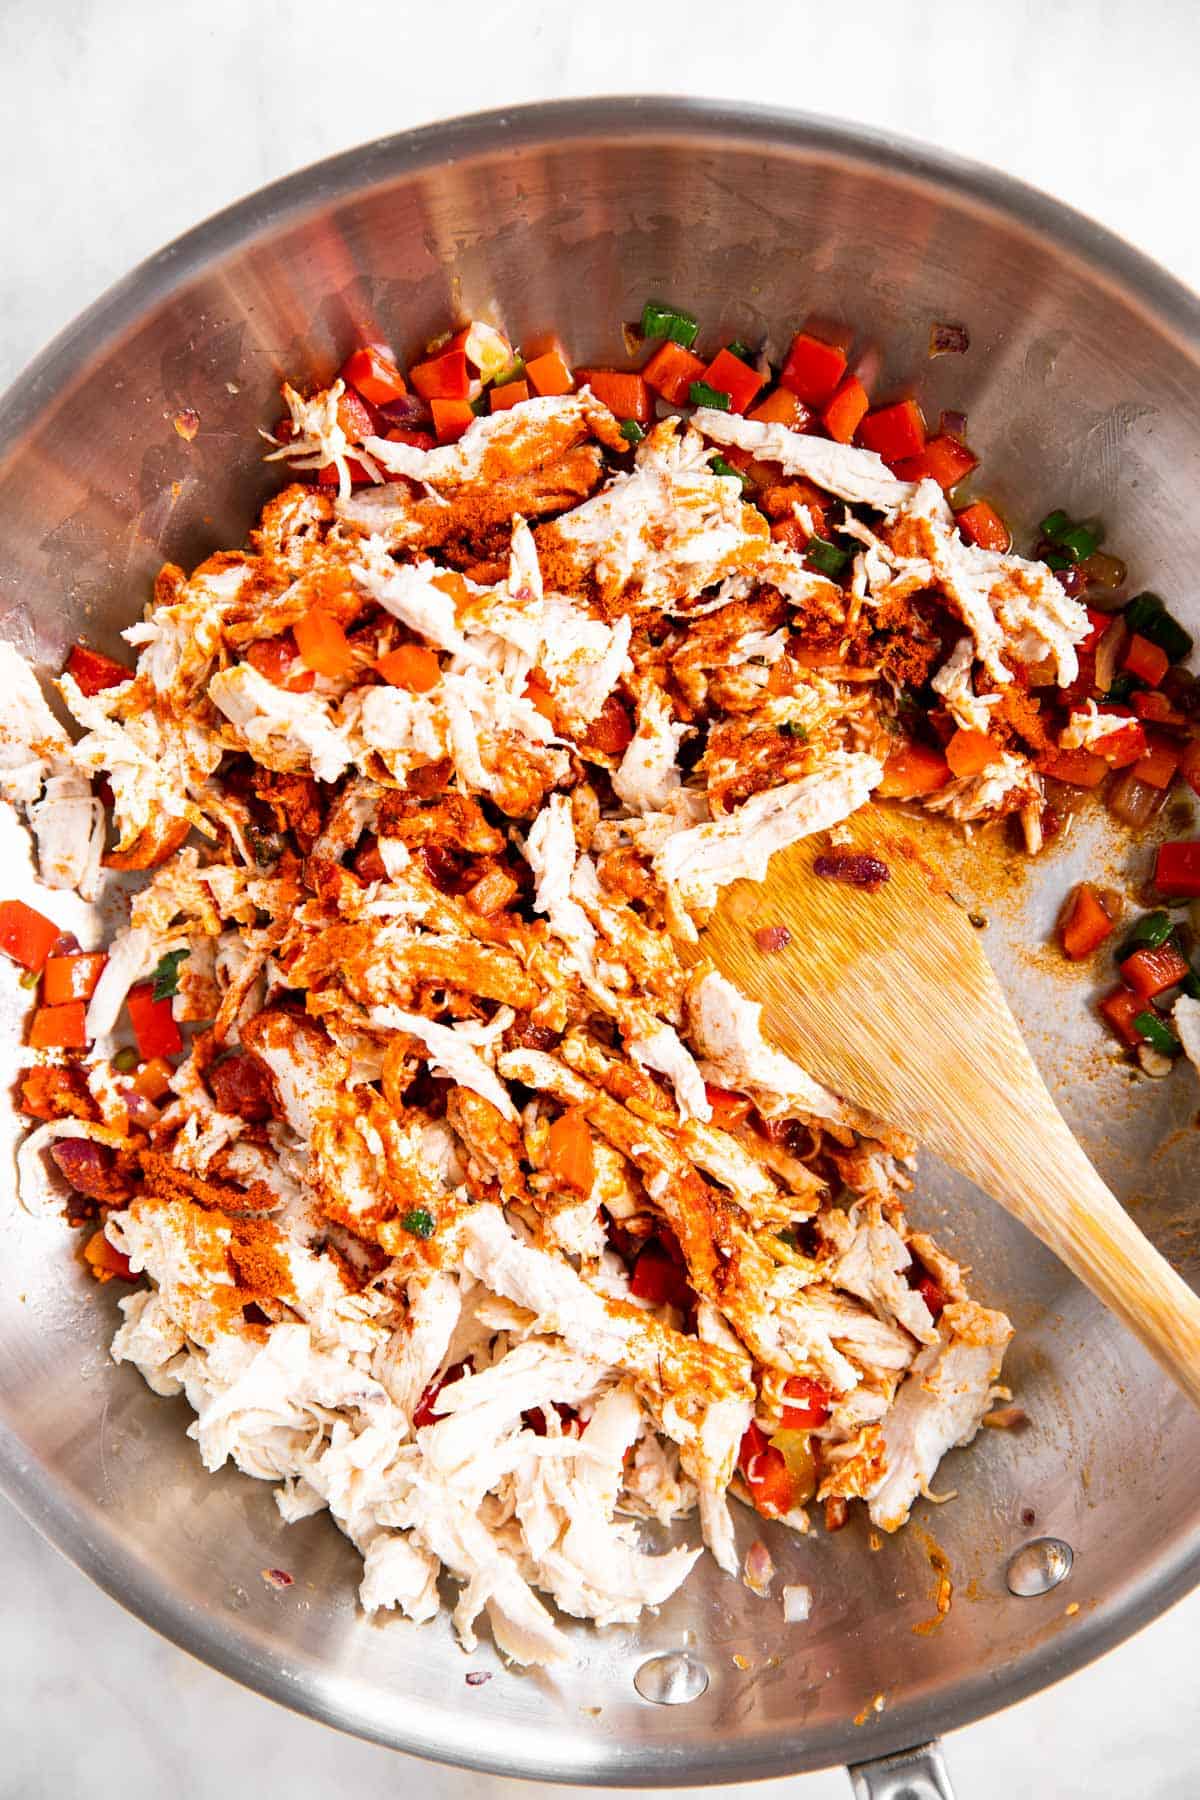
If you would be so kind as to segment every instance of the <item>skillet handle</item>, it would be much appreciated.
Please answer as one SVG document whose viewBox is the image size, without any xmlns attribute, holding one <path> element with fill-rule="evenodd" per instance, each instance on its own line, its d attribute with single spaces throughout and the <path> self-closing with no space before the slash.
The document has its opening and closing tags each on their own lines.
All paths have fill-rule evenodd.
<svg viewBox="0 0 1200 1800">
<path fill-rule="evenodd" d="M 853 1765 L 848 1768 L 855 1800 L 955 1800 L 940 1742 L 936 1741 L 874 1761 Z"/>
</svg>

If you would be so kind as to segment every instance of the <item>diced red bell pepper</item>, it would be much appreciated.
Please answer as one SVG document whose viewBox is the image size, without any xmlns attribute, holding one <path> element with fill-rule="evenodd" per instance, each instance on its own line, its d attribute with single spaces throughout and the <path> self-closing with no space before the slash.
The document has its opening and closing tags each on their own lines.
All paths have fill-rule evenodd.
<svg viewBox="0 0 1200 1800">
<path fill-rule="evenodd" d="M 746 1429 L 741 1440 L 737 1460 L 738 1469 L 744 1474 L 754 1461 L 768 1446 L 768 1439 L 759 1426 L 752 1420 Z"/>
<path fill-rule="evenodd" d="M 1062 917 L 1060 927 L 1060 939 L 1064 953 L 1070 960 L 1081 960 L 1091 955 L 1114 931 L 1115 925 L 1104 908 L 1094 888 L 1089 883 L 1081 883 L 1074 890 Z"/>
<path fill-rule="evenodd" d="M 717 391 L 728 394 L 732 412 L 744 414 L 763 386 L 765 378 L 726 348 L 722 348 L 698 378 Z"/>
<path fill-rule="evenodd" d="M 144 1059 L 167 1058 L 178 1054 L 182 1048 L 182 1037 L 174 1017 L 171 999 L 154 1000 L 152 984 L 144 983 L 130 989 L 126 1003 L 139 1054 Z"/>
<path fill-rule="evenodd" d="M 40 973 L 60 935 L 60 927 L 18 899 L 0 902 L 0 951 L 32 973 Z"/>
<path fill-rule="evenodd" d="M 404 397 L 409 392 L 391 351 L 382 346 L 368 345 L 357 350 L 348 357 L 340 372 L 343 380 L 355 389 L 374 406 L 386 405 Z"/>
<path fill-rule="evenodd" d="M 979 466 L 979 459 L 961 439 L 949 433 L 940 433 L 927 441 L 923 455 L 927 473 L 947 492 Z"/>
<path fill-rule="evenodd" d="M 558 396 L 574 391 L 575 380 L 560 348 L 555 347 L 525 363 L 526 377 L 535 394 L 541 396 Z"/>
<path fill-rule="evenodd" d="M 986 734 L 973 730 L 958 728 L 945 747 L 945 758 L 955 778 L 967 778 L 978 774 L 998 760 L 1003 753 L 1001 746 Z"/>
<path fill-rule="evenodd" d="M 705 1092 L 712 1111 L 712 1123 L 721 1129 L 730 1130 L 743 1123 L 753 1109 L 753 1103 L 745 1096 L 710 1083 L 705 1083 Z"/>
<path fill-rule="evenodd" d="M 654 413 L 651 391 L 642 373 L 595 368 L 577 370 L 577 385 L 589 387 L 597 399 L 621 420 L 631 420 L 644 426 L 652 421 Z"/>
<path fill-rule="evenodd" d="M 767 1448 L 758 1458 L 753 1478 L 746 1476 L 756 1509 L 762 1516 L 770 1518 L 785 1517 L 796 1505 L 796 1485 L 782 1453 L 769 1444 Z"/>
<path fill-rule="evenodd" d="M 86 1008 L 83 1001 L 73 1001 L 65 1004 L 39 1007 L 34 1014 L 30 1027 L 28 1042 L 33 1049 L 85 1049 L 88 1042 L 85 1023 Z"/>
<path fill-rule="evenodd" d="M 655 1304 L 669 1304 L 683 1311 L 691 1297 L 686 1270 L 673 1260 L 657 1241 L 649 1240 L 639 1254 L 630 1279 L 630 1290 L 637 1297 Z"/>
<path fill-rule="evenodd" d="M 524 696 L 539 713 L 557 730 L 558 710 L 550 689 L 540 671 L 533 669 L 527 677 L 524 689 Z"/>
<path fill-rule="evenodd" d="M 1141 722 L 1121 707 L 1102 705 L 1099 710 L 1106 715 L 1125 717 L 1128 722 L 1119 729 L 1096 740 L 1096 752 L 1114 769 L 1123 769 L 1137 762 L 1147 754 L 1149 746 Z"/>
<path fill-rule="evenodd" d="M 922 1273 L 913 1284 L 915 1291 L 920 1295 L 933 1319 L 938 1319 L 946 1305 L 946 1295 L 940 1285 L 927 1273 Z"/>
<path fill-rule="evenodd" d="M 561 1436 L 580 1439 L 586 1429 L 586 1422 L 581 1419 L 575 1409 L 560 1402 L 552 1402 L 551 1407 L 559 1422 Z M 522 1423 L 538 1437 L 546 1437 L 549 1431 L 549 1423 L 546 1410 L 541 1407 L 534 1407 L 522 1413 Z"/>
<path fill-rule="evenodd" d="M 426 693 L 436 687 L 441 677 L 441 668 L 436 654 L 427 645 L 404 644 L 383 655 L 374 666 L 388 685 Z"/>
<path fill-rule="evenodd" d="M 122 684 L 132 679 L 133 671 L 119 662 L 82 644 L 75 644 L 66 661 L 64 672 L 72 677 L 83 694 L 90 697 L 108 688 Z"/>
<path fill-rule="evenodd" d="M 1083 748 L 1067 750 L 1053 748 L 1043 751 L 1035 764 L 1039 772 L 1070 785 L 1086 788 L 1097 787 L 1109 773 L 1109 764 L 1101 757 Z"/>
<path fill-rule="evenodd" d="M 1007 552 L 1011 546 L 1011 534 L 1007 526 L 993 507 L 986 500 L 977 500 L 954 514 L 956 522 L 965 539 L 985 549 L 1001 553 Z"/>
<path fill-rule="evenodd" d="M 1120 964 L 1120 973 L 1123 981 L 1141 1001 L 1146 1003 L 1181 982 L 1190 971 L 1190 965 L 1170 941 L 1157 946 L 1146 946 L 1138 949 Z"/>
<path fill-rule="evenodd" d="M 90 1237 L 84 1249 L 84 1257 L 93 1274 L 99 1282 L 105 1283 L 115 1278 L 134 1283 L 138 1278 L 133 1272 L 127 1256 L 118 1250 L 108 1239 L 102 1227 Z"/>
<path fill-rule="evenodd" d="M 1182 748 L 1179 772 L 1194 792 L 1200 795 L 1200 739 L 1191 739 Z"/>
<path fill-rule="evenodd" d="M 1145 732 L 1147 747 L 1146 753 L 1132 765 L 1135 776 L 1148 785 L 1164 791 L 1169 788 L 1178 770 L 1183 747 L 1180 742 L 1152 728 L 1147 728 Z"/>
<path fill-rule="evenodd" d="M 492 413 L 508 410 L 530 399 L 530 390 L 527 381 L 520 379 L 490 389 L 490 409 Z"/>
<path fill-rule="evenodd" d="M 920 456 L 926 445 L 924 418 L 916 401 L 909 399 L 868 413 L 858 431 L 859 442 L 882 457 L 888 463 L 900 462 L 907 458 Z"/>
<path fill-rule="evenodd" d="M 356 458 L 348 456 L 345 460 L 352 488 L 372 484 L 373 478 Z M 317 485 L 323 487 L 337 487 L 340 483 L 340 475 L 338 467 L 334 462 L 320 466 L 316 473 Z"/>
<path fill-rule="evenodd" d="M 609 693 L 599 713 L 590 723 L 582 739 L 584 747 L 607 755 L 621 756 L 628 747 L 634 735 L 634 727 L 627 708 L 615 693 Z"/>
<path fill-rule="evenodd" d="M 915 742 L 898 746 L 887 758 L 883 778 L 876 790 L 878 796 L 884 798 L 913 799 L 937 791 L 951 780 L 951 771 L 945 757 L 935 749 Z"/>
<path fill-rule="evenodd" d="M 1099 1010 L 1109 1025 L 1127 1046 L 1134 1047 L 1143 1041 L 1141 1033 L 1134 1027 L 1133 1020 L 1146 1009 L 1146 1003 L 1126 987 L 1122 986 L 1111 991 L 1100 1003 Z"/>
<path fill-rule="evenodd" d="M 1170 665 L 1169 657 L 1162 647 L 1134 632 L 1129 638 L 1122 661 L 1122 669 L 1153 688 L 1160 684 Z"/>
<path fill-rule="evenodd" d="M 254 641 L 245 648 L 244 658 L 260 674 L 275 685 L 293 692 L 308 692 L 315 684 L 315 675 L 302 664 L 293 634 L 288 632 L 278 637 Z"/>
<path fill-rule="evenodd" d="M 690 385 L 702 379 L 704 370 L 703 360 L 675 341 L 667 340 L 655 351 L 641 371 L 642 377 L 649 386 L 671 405 L 681 406 L 688 403 Z"/>
<path fill-rule="evenodd" d="M 756 1509 L 766 1517 L 780 1517 L 792 1510 L 795 1498 L 795 1485 L 782 1453 L 769 1443 L 759 1427 L 752 1422 L 743 1437 L 739 1451 L 738 1466 L 749 1489 Z"/>
<path fill-rule="evenodd" d="M 846 371 L 847 358 L 843 349 L 805 331 L 800 331 L 794 337 L 780 376 L 780 383 L 809 406 L 822 407 L 831 400 Z"/>
<path fill-rule="evenodd" d="M 869 408 L 869 400 L 865 387 L 855 376 L 848 376 L 839 386 L 822 411 L 822 422 L 831 438 L 838 442 L 850 444 Z"/>
<path fill-rule="evenodd" d="M 437 400 L 468 401 L 470 392 L 470 376 L 465 352 L 461 349 L 453 349 L 410 369 L 409 377 L 415 390 L 421 397 L 430 402 Z"/>
<path fill-rule="evenodd" d="M 900 479 L 914 481 L 932 478 L 946 491 L 952 489 L 978 466 L 978 458 L 958 439 L 948 434 L 941 434 L 927 441 L 924 452 L 894 464 L 894 471 Z"/>
<path fill-rule="evenodd" d="M 80 954 L 67 956 L 50 957 L 44 965 L 43 976 L 43 998 L 48 1006 L 58 1006 L 77 1000 L 86 1001 L 91 997 L 107 959 L 104 954 Z"/>
<path fill-rule="evenodd" d="M 753 421 L 767 423 L 778 423 L 798 432 L 806 432 L 812 421 L 812 412 L 799 398 L 786 388 L 778 387 L 773 390 L 749 412 L 748 417 Z M 726 449 L 726 460 L 731 460 Z"/>
<path fill-rule="evenodd" d="M 339 619 L 322 607 L 314 606 L 295 623 L 293 630 L 300 659 L 311 671 L 332 679 L 341 679 L 350 675 L 354 668 L 354 654 Z"/>
<path fill-rule="evenodd" d="M 476 416 L 469 402 L 465 400 L 434 397 L 430 403 L 432 416 L 439 443 L 456 442 L 474 422 Z"/>
<path fill-rule="evenodd" d="M 1145 737 L 1140 729 L 1130 726 L 1101 740 L 1101 755 L 1113 770 L 1122 770 L 1141 761 L 1147 752 Z"/>
<path fill-rule="evenodd" d="M 433 448 L 437 440 L 433 434 L 420 428 L 396 426 L 386 432 L 387 441 L 403 443 L 425 450 Z M 452 405 L 457 403 L 438 402 L 439 405 Z"/>
<path fill-rule="evenodd" d="M 823 1383 L 806 1376 L 791 1376 L 785 1381 L 784 1390 L 786 1399 L 781 1411 L 781 1424 L 784 1428 L 803 1430 L 817 1428 L 829 1419 L 831 1408 L 831 1393 Z"/>
<path fill-rule="evenodd" d="M 1200 897 L 1200 840 L 1166 842 L 1160 846 L 1156 858 L 1155 885 L 1163 897 L 1185 899 Z"/>
<path fill-rule="evenodd" d="M 457 1380 L 467 1372 L 473 1372 L 473 1366 L 467 1361 L 460 1361 L 450 1366 L 442 1378 L 433 1380 L 423 1392 L 413 1413 L 412 1422 L 414 1429 L 420 1429 L 437 1422 L 442 1416 L 434 1407 L 434 1402 L 443 1389 Z"/>
<path fill-rule="evenodd" d="M 352 443 L 360 443 L 366 437 L 376 435 L 378 421 L 370 406 L 354 388 L 345 389 L 338 403 L 338 420 L 348 441 Z"/>
<path fill-rule="evenodd" d="M 547 1143 L 547 1170 L 559 1181 L 586 1196 L 591 1193 L 595 1180 L 594 1140 L 582 1108 L 567 1108 L 550 1126 Z"/>
</svg>

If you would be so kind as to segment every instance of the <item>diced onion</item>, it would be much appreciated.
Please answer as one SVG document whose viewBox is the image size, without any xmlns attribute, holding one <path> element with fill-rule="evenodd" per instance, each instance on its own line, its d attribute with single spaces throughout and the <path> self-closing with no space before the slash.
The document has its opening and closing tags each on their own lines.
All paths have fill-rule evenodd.
<svg viewBox="0 0 1200 1800">
<path fill-rule="evenodd" d="M 1112 784 L 1107 797 L 1108 808 L 1119 821 L 1134 829 L 1141 829 L 1154 817 L 1166 798 L 1165 791 L 1139 780 L 1130 769 L 1122 772 Z"/>
<path fill-rule="evenodd" d="M 744 1578 L 746 1586 L 761 1597 L 768 1593 L 775 1571 L 774 1562 L 765 1544 L 760 1540 L 755 1540 L 746 1554 L 744 1565 Z"/>
<path fill-rule="evenodd" d="M 34 1129 L 22 1142 L 17 1150 L 18 1197 L 23 1209 L 34 1217 L 45 1219 L 62 1218 L 64 1189 L 49 1180 L 41 1152 L 60 1139 L 87 1139 L 112 1147 L 119 1146 L 123 1140 L 120 1134 L 105 1126 L 88 1121 L 71 1118 L 50 1121 Z"/>
<path fill-rule="evenodd" d="M 983 1416 L 982 1424 L 992 1429 L 1005 1430 L 1015 1430 L 1027 1423 L 1028 1416 L 1024 1408 L 1018 1405 L 1011 1404 L 994 1410 Z"/>
<path fill-rule="evenodd" d="M 1101 639 L 1096 652 L 1095 684 L 1102 693 L 1106 693 L 1112 686 L 1129 634 L 1123 619 L 1116 617 Z"/>
<path fill-rule="evenodd" d="M 513 358 L 513 349 L 508 339 L 494 328 L 481 321 L 472 321 L 465 343 L 465 352 L 468 360 L 478 371 L 482 381 L 487 382 L 511 365 Z"/>
<path fill-rule="evenodd" d="M 804 1585 L 793 1585 L 782 1588 L 782 1600 L 785 1623 L 806 1622 L 810 1617 L 812 1597 L 811 1589 Z"/>
<path fill-rule="evenodd" d="M 929 349 L 928 353 L 930 358 L 945 354 L 964 354 L 969 348 L 969 335 L 966 328 L 960 324 L 936 322 L 930 327 Z"/>
<path fill-rule="evenodd" d="M 377 409 L 389 426 L 413 429 L 429 428 L 432 416 L 428 402 L 417 394 L 405 394 Z"/>
<path fill-rule="evenodd" d="M 1127 575 L 1126 565 L 1119 559 L 1101 551 L 1094 551 L 1079 564 L 1080 570 L 1088 582 L 1110 590 L 1119 589 L 1123 584 Z"/>
</svg>

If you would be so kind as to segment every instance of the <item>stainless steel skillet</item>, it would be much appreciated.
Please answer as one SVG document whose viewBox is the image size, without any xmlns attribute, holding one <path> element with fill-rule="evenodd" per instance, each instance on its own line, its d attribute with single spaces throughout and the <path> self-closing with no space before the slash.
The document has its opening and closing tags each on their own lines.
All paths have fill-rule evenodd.
<svg viewBox="0 0 1200 1800">
<path fill-rule="evenodd" d="M 378 332 L 412 348 L 456 310 L 499 313 L 515 337 L 555 324 L 582 361 L 622 357 L 621 324 L 655 291 L 692 306 L 715 334 L 781 332 L 811 309 L 844 317 L 883 348 L 880 389 L 916 376 L 926 410 L 966 409 L 994 499 L 1029 521 L 1051 504 L 1104 516 L 1136 586 L 1154 585 L 1197 630 L 1191 501 L 1200 469 L 1200 302 L 1100 228 L 1020 185 L 907 144 L 792 115 L 683 100 L 601 100 L 490 114 L 384 140 L 303 172 L 222 213 L 134 272 L 57 340 L 0 404 L 0 631 L 51 664 L 80 631 L 112 648 L 164 556 L 186 563 L 240 538 L 267 486 L 253 433 L 276 415 L 279 374 L 329 374 L 349 340 Z M 770 1540 L 781 1577 L 814 1588 L 812 1621 L 785 1628 L 779 1607 L 708 1571 L 638 1631 L 577 1631 L 577 1664 L 555 1677 L 512 1675 L 486 1652 L 465 1662 L 446 1626 L 370 1625 L 354 1610 L 355 1555 L 321 1520 L 284 1530 L 265 1486 L 201 1473 L 181 1405 L 160 1400 L 105 1358 L 115 1307 L 71 1262 L 63 1229 L 7 1209 L 0 1305 L 0 1483 L 31 1520 L 118 1599 L 187 1648 L 259 1690 L 347 1729 L 422 1755 L 512 1774 L 646 1786 L 743 1779 L 885 1756 L 1010 1702 L 1065 1674 L 1143 1624 L 1200 1577 L 1200 1425 L 1131 1343 L 1021 1230 L 959 1182 L 928 1166 L 918 1208 L 976 1267 L 981 1296 L 1010 1310 L 1020 1328 L 1009 1371 L 1033 1422 L 1022 1435 L 992 1434 L 943 1470 L 962 1496 L 875 1552 L 857 1525 L 833 1539 Z M 1087 819 L 1016 895 L 990 862 L 981 881 L 990 949 L 1036 1052 L 1087 1150 L 1159 1244 L 1190 1275 L 1196 1089 L 1186 1069 L 1165 1083 L 1136 1080 L 1112 1060 L 1080 986 L 1038 952 L 1069 882 L 1125 856 Z M 1005 1581 L 1011 1556 L 1043 1534 L 1072 1547 L 1073 1573 L 1053 1591 L 1018 1599 Z M 933 1610 L 932 1545 L 950 1560 L 957 1598 L 943 1625 L 914 1635 Z M 926 361 L 932 321 L 966 323 L 969 354 Z M 5 839 L 5 891 L 22 879 L 24 851 Z M 14 1044 L 19 1008 L 9 984 L 4 1041 Z M 190 443 L 171 422 L 184 408 L 200 417 Z M 282 1592 L 260 1578 L 273 1565 L 296 1576 Z M 490 1669 L 493 1680 L 467 1687 L 467 1669 Z"/>
</svg>

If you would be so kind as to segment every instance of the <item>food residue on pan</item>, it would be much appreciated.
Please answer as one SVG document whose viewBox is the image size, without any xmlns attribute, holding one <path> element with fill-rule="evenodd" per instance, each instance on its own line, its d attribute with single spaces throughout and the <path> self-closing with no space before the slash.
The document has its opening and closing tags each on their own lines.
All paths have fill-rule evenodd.
<svg viewBox="0 0 1200 1800">
<path fill-rule="evenodd" d="M 927 1532 L 919 1531 L 918 1535 L 924 1547 L 935 1578 L 933 1598 L 935 1609 L 933 1616 L 915 1624 L 910 1628 L 914 1635 L 927 1636 L 943 1624 L 950 1611 L 954 1592 L 951 1565 L 947 1554 Z"/>
<path fill-rule="evenodd" d="M 858 1727 L 865 1725 L 873 1715 L 878 1715 L 885 1709 L 886 1699 L 884 1693 L 876 1693 L 861 1709 L 853 1718 L 853 1724 Z"/>
</svg>

